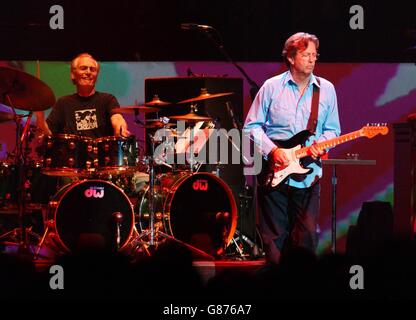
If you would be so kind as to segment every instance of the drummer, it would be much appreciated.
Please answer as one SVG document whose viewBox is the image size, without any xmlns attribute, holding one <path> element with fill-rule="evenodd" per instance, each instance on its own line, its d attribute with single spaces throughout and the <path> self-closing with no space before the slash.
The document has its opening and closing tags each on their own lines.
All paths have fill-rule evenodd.
<svg viewBox="0 0 416 320">
<path fill-rule="evenodd" d="M 120 107 L 118 101 L 112 94 L 96 91 L 95 86 L 100 68 L 99 64 L 89 53 L 81 53 L 72 60 L 71 65 L 70 77 L 77 90 L 75 94 L 64 96 L 59 99 L 46 120 L 43 112 L 36 112 L 38 127 L 44 131 L 47 135 L 56 134 L 74 134 L 92 138 L 96 138 L 108 136 L 123 136 L 125 137 L 130 135 L 126 121 L 121 114 L 111 111 L 115 108 Z"/>
</svg>

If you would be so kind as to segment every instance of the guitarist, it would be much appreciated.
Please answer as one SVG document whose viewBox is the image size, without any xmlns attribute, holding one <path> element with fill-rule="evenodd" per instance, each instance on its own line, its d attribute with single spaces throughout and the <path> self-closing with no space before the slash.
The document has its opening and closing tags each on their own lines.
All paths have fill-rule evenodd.
<svg viewBox="0 0 416 320">
<path fill-rule="evenodd" d="M 318 219 L 320 186 L 318 181 L 322 175 L 322 169 L 320 158 L 326 151 L 313 146 L 314 143 L 340 136 L 340 127 L 336 94 L 333 84 L 325 79 L 316 77 L 313 72 L 318 55 L 319 41 L 315 35 L 300 32 L 289 37 L 285 43 L 282 53 L 285 62 L 289 70 L 267 80 L 260 89 L 253 102 L 245 122 L 244 133 L 250 136 L 264 157 L 262 172 L 258 177 L 258 198 L 261 211 L 259 218 L 259 227 L 263 240 L 267 260 L 272 263 L 278 263 L 283 250 L 292 247 L 301 247 L 314 252 L 317 246 L 317 235 L 316 231 Z M 290 146 L 290 138 L 300 140 L 293 136 L 308 128 L 313 134 L 305 136 L 305 146 L 312 145 L 309 151 L 310 156 L 305 158 L 304 166 L 311 169 L 310 173 L 301 175 L 291 174 L 277 186 L 270 186 L 274 171 L 288 166 L 290 160 L 282 148 L 293 147 L 301 142 L 294 141 L 294 145 Z"/>
</svg>

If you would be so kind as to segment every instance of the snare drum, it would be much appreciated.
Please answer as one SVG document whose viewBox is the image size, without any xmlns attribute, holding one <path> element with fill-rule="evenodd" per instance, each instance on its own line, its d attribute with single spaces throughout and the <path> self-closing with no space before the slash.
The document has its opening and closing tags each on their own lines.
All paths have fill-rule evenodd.
<svg viewBox="0 0 416 320">
<path fill-rule="evenodd" d="M 96 169 L 98 173 L 112 174 L 116 174 L 127 171 L 135 171 L 138 164 L 138 149 L 137 142 L 134 136 L 124 137 L 109 136 L 96 139 L 95 141 L 97 152 L 97 158 Z"/>
<path fill-rule="evenodd" d="M 87 173 L 92 166 L 92 162 L 89 156 L 89 152 L 92 152 L 93 148 L 92 144 L 93 140 L 87 137 L 68 134 L 58 134 L 51 136 L 46 136 L 45 141 L 42 173 L 53 176 L 76 176 Z"/>
</svg>

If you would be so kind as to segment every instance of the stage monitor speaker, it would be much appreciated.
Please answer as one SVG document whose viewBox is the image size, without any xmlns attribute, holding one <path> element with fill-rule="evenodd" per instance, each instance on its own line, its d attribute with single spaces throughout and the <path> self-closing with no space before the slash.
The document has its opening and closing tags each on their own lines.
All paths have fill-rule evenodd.
<svg viewBox="0 0 416 320">
<path fill-rule="evenodd" d="M 363 202 L 356 226 L 350 226 L 347 234 L 346 253 L 353 257 L 367 257 L 377 249 L 382 248 L 385 244 L 393 239 L 393 210 L 391 205 L 389 202 L 379 201 Z"/>
<path fill-rule="evenodd" d="M 156 116 L 161 117 L 169 117 L 175 115 L 185 115 L 191 111 L 191 103 L 177 104 L 178 102 L 200 96 L 202 88 L 206 89 L 209 94 L 224 93 L 232 92 L 232 94 L 193 102 L 192 103 L 197 105 L 197 113 L 198 115 L 211 117 L 216 128 L 221 128 L 226 130 L 227 132 L 233 128 L 240 129 L 243 122 L 243 79 L 239 78 L 215 77 L 163 77 L 161 78 L 149 78 L 145 79 L 145 102 L 151 101 L 156 94 L 160 100 L 173 103 L 171 105 L 163 106 L 158 114 L 146 114 L 146 118 L 149 119 Z M 219 168 L 219 177 L 227 183 L 233 191 L 234 197 L 238 207 L 240 203 L 239 196 L 244 190 L 245 181 L 243 173 L 243 165 L 240 158 L 239 164 L 232 164 L 232 152 L 238 152 L 241 156 L 241 140 L 238 146 L 238 151 L 228 140 L 228 164 L 222 164 Z M 216 172 L 217 165 L 209 163 L 201 168 L 201 171 L 210 172 Z M 248 235 L 255 234 L 255 228 L 254 223 L 246 222 L 248 230 L 241 230 Z M 210 150 L 207 147 L 206 157 L 208 163 Z M 146 133 L 146 141 L 149 137 Z M 239 135 L 241 139 L 241 130 Z"/>
</svg>

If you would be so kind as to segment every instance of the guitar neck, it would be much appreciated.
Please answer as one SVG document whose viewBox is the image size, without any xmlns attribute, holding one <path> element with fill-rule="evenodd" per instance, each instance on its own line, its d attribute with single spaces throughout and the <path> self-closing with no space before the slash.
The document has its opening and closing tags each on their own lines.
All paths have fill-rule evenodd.
<svg viewBox="0 0 416 320">
<path fill-rule="evenodd" d="M 320 142 L 314 145 L 317 147 L 321 149 L 331 148 L 343 143 L 356 139 L 362 136 L 361 131 L 362 130 L 359 130 L 352 132 L 335 138 Z M 309 145 L 308 147 L 304 147 L 299 149 L 295 152 L 296 157 L 299 159 L 310 155 L 309 151 L 310 147 Z"/>
</svg>

